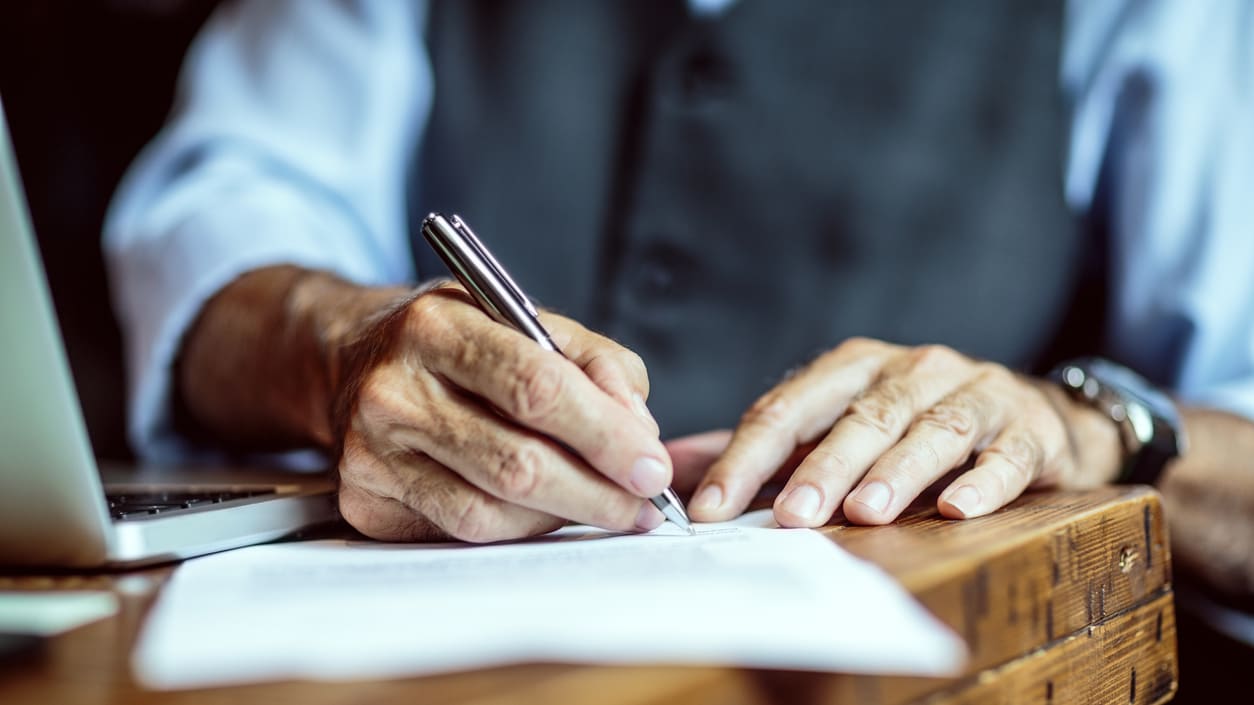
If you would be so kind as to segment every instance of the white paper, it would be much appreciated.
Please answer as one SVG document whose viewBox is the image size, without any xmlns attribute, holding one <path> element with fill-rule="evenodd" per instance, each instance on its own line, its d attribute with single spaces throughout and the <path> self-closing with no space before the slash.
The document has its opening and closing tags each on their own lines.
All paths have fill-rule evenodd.
<svg viewBox="0 0 1254 705">
<path fill-rule="evenodd" d="M 95 621 L 114 615 L 118 609 L 118 600 L 112 593 L 100 591 L 48 591 L 44 592 L 0 592 L 0 632 L 46 636 L 56 635 Z"/>
<path fill-rule="evenodd" d="M 647 535 L 621 535 L 573 526 L 539 539 L 485 546 L 391 544 L 333 541 L 256 546 L 191 561 L 179 568 L 154 607 L 132 660 L 136 677 L 150 688 L 178 688 L 288 678 L 339 680 L 425 674 L 519 662 L 550 661 L 652 664 L 721 664 L 788 669 L 941 675 L 956 673 L 966 660 L 964 643 L 878 568 L 852 557 L 816 531 L 763 528 L 771 515 L 759 512 L 729 523 L 700 525 L 695 537 L 667 525 Z"/>
</svg>

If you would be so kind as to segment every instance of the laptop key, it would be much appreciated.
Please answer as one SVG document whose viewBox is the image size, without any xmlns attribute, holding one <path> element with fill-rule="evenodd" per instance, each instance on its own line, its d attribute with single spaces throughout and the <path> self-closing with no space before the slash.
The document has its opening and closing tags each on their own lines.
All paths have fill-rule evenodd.
<svg viewBox="0 0 1254 705">
<path fill-rule="evenodd" d="M 136 492 L 113 494 L 107 496 L 108 504 L 111 516 L 116 519 L 139 518 L 238 500 L 275 494 L 277 490 L 269 488 L 252 488 L 237 490 L 211 490 L 200 492 L 177 491 L 167 492 Z"/>
<path fill-rule="evenodd" d="M 176 504 L 157 504 L 153 505 L 131 504 L 124 504 L 110 509 L 114 515 L 136 515 L 143 514 L 148 515 L 183 509 L 182 505 Z"/>
</svg>

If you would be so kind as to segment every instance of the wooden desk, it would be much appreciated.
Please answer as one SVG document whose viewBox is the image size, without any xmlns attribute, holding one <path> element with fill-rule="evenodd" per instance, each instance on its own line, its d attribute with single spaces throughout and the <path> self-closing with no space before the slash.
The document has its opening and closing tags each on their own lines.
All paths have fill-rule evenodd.
<svg viewBox="0 0 1254 705">
<path fill-rule="evenodd" d="M 536 664 L 410 680 L 340 684 L 285 683 L 170 693 L 143 692 L 131 680 L 126 663 L 142 616 L 172 568 L 167 567 L 115 576 L 0 576 L 0 589 L 115 589 L 124 607 L 119 615 L 52 640 L 41 656 L 0 669 L 0 703 L 84 704 L 161 702 L 206 705 L 221 703 L 444 703 L 464 705 L 595 703 L 599 705 L 817 703 L 1125 703 L 1147 705 L 1169 701 L 1177 686 L 1175 627 L 1167 535 L 1157 494 L 1143 488 L 1107 488 L 1085 492 L 1032 494 L 993 516 L 967 521 L 945 521 L 928 506 L 914 508 L 895 525 L 877 528 L 837 526 L 823 530 L 847 549 L 881 565 L 967 640 L 973 655 L 969 673 L 957 679 L 903 678 L 704 668 L 652 667 L 623 668 Z"/>
</svg>

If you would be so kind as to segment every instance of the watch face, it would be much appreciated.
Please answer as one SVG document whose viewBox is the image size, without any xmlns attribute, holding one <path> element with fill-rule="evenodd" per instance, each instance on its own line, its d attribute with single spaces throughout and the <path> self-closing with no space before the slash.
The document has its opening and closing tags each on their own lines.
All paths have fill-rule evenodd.
<svg viewBox="0 0 1254 705">
<path fill-rule="evenodd" d="M 1098 357 L 1069 361 L 1055 370 L 1054 378 L 1075 396 L 1107 414 L 1119 427 L 1124 447 L 1123 469 L 1117 481 L 1141 484 L 1154 484 L 1169 461 L 1184 452 L 1186 441 L 1178 412 L 1170 398 L 1133 371 Z"/>
<path fill-rule="evenodd" d="M 1142 377 L 1126 367 L 1098 358 L 1091 358 L 1078 365 L 1090 376 L 1096 378 L 1100 384 L 1127 398 L 1129 403 L 1138 402 L 1146 408 L 1150 415 L 1166 422 L 1178 431 L 1179 427 L 1179 417 L 1175 405 L 1168 396 L 1156 388 Z"/>
</svg>

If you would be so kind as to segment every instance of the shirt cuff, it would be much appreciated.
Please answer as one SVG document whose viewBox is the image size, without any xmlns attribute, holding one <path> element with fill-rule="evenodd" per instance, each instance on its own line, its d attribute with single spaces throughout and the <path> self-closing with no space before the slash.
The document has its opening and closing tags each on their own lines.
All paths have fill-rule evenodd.
<svg viewBox="0 0 1254 705">
<path fill-rule="evenodd" d="M 135 453 L 147 461 L 167 462 L 212 457 L 205 449 L 196 448 L 175 432 L 172 421 L 173 367 L 184 336 L 207 300 L 229 283 L 250 270 L 284 264 L 329 271 L 362 285 L 383 285 L 386 268 L 373 261 L 351 221 L 332 207 L 319 208 L 282 183 L 252 184 L 209 200 L 216 207 L 199 211 L 170 228 L 153 228 L 154 236 L 137 235 L 110 252 L 117 307 L 124 326 L 128 329 L 129 412 L 128 435 Z"/>
</svg>

